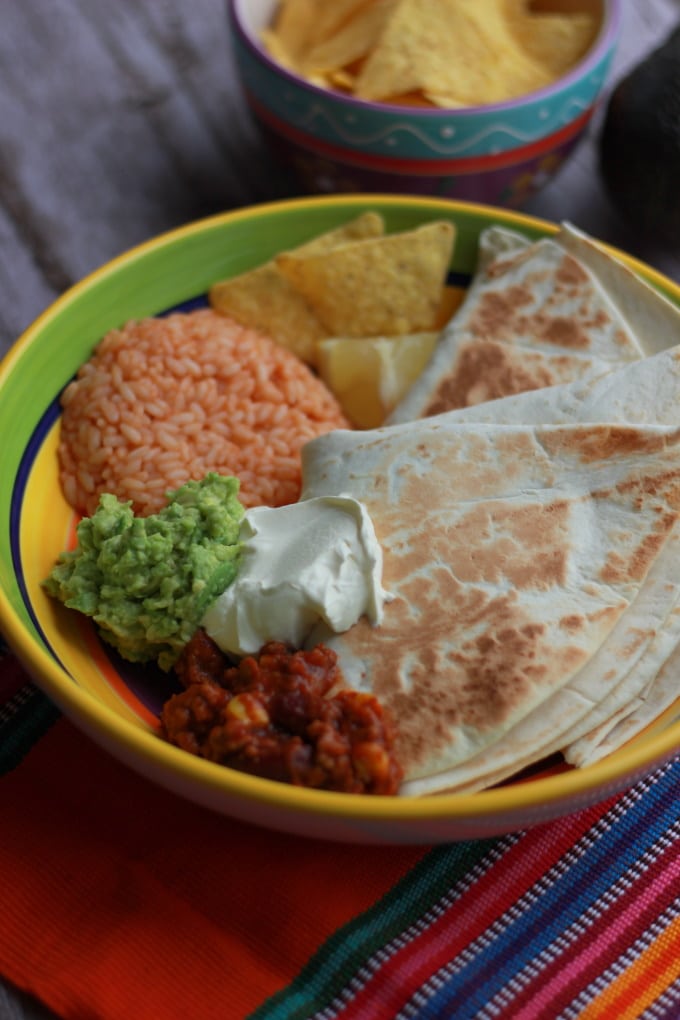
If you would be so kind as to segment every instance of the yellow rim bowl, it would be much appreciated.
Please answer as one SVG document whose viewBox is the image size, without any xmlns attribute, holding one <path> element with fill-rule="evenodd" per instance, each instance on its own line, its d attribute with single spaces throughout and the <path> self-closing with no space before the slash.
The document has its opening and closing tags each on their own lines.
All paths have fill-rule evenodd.
<svg viewBox="0 0 680 1020">
<path fill-rule="evenodd" d="M 431 843 L 491 836 L 541 823 L 581 809 L 620 792 L 673 756 L 680 747 L 677 705 L 628 745 L 592 766 L 538 775 L 474 794 L 444 794 L 424 798 L 359 796 L 302 789 L 247 775 L 192 756 L 158 738 L 153 714 L 119 673 L 88 626 L 46 596 L 39 585 L 68 541 L 76 521 L 59 488 L 56 458 L 59 394 L 106 331 L 134 318 L 159 313 L 187 302 L 201 304 L 211 283 L 249 268 L 369 209 L 382 213 L 388 230 L 401 230 L 447 216 L 458 228 L 451 272 L 465 279 L 473 272 L 479 233 L 492 222 L 517 229 L 534 238 L 554 233 L 557 225 L 513 212 L 474 204 L 402 196 L 354 195 L 281 201 L 222 214 L 168 232 L 120 256 L 66 292 L 20 338 L 0 365 L 0 478 L 4 479 L 0 500 L 0 629 L 33 679 L 78 727 L 122 762 L 153 781 L 197 803 L 242 820 L 310 837 L 369 843 Z M 616 251 L 629 266 L 680 306 L 680 288 L 655 271 Z"/>
</svg>

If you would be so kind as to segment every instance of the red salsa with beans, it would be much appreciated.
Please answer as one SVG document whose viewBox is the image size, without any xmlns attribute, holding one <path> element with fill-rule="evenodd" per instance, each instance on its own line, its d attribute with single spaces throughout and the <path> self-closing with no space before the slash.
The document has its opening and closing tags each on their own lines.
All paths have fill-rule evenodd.
<svg viewBox="0 0 680 1020">
<path fill-rule="evenodd" d="M 268 642 L 256 656 L 246 656 L 235 666 L 203 630 L 198 630 L 183 652 L 175 668 L 184 689 L 164 703 L 161 718 L 164 736 L 172 743 L 203 758 L 262 777 L 318 789 L 355 793 L 396 794 L 403 774 L 394 754 L 395 731 L 375 696 L 344 688 L 329 695 L 342 679 L 335 652 L 322 645 L 306 651 L 294 651 L 279 642 Z"/>
</svg>

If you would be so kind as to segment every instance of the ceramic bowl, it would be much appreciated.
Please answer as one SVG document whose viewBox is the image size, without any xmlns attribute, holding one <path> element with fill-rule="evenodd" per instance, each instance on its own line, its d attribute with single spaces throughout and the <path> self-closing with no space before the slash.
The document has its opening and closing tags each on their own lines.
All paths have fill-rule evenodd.
<svg viewBox="0 0 680 1020">
<path fill-rule="evenodd" d="M 172 791 L 224 814 L 269 827 L 315 837 L 359 842 L 434 843 L 500 834 L 564 815 L 618 792 L 674 754 L 680 746 L 680 725 L 669 712 L 651 731 L 596 765 L 574 771 L 556 762 L 543 763 L 536 773 L 484 792 L 422 798 L 357 796 L 305 790 L 249 776 L 195 757 L 163 741 L 158 734 L 158 712 L 173 683 L 166 675 L 121 661 L 99 641 L 88 621 L 47 597 L 41 586 L 60 551 L 70 544 L 77 519 L 65 501 L 58 482 L 56 448 L 60 424 L 59 394 L 105 332 L 131 318 L 204 305 L 210 283 L 245 269 L 371 208 L 382 213 L 388 230 L 401 230 L 446 216 L 458 227 L 451 281 L 464 287 L 474 267 L 479 232 L 493 221 L 538 237 L 556 229 L 550 224 L 509 211 L 442 200 L 368 195 L 350 197 L 300 199 L 249 208 L 201 221 L 157 238 L 116 259 L 68 291 L 17 341 L 0 368 L 0 628 L 34 680 L 76 725 L 122 762 Z M 630 263 L 679 304 L 680 288 L 650 270 Z"/>
<path fill-rule="evenodd" d="M 601 28 L 591 49 L 575 67 L 547 88 L 504 103 L 451 110 L 392 106 L 362 101 L 312 85 L 272 60 L 259 41 L 259 32 L 271 19 L 276 0 L 227 0 L 236 64 L 248 103 L 257 123 L 285 165 L 291 166 L 303 190 L 312 194 L 366 191 L 441 196 L 519 208 L 554 176 L 588 127 L 606 83 L 621 21 L 621 0 L 589 0 L 590 8 L 601 18 Z"/>
</svg>

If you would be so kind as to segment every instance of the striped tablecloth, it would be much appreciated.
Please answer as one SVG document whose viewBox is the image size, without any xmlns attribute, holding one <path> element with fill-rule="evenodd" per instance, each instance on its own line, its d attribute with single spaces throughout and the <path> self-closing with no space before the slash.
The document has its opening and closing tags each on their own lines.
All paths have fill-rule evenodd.
<svg viewBox="0 0 680 1020">
<path fill-rule="evenodd" d="M 42 1000 L 58 1017 L 253 1018 L 260 1020 L 355 1018 L 521 1018 L 525 1020 L 680 1018 L 680 757 L 621 795 L 565 819 L 496 839 L 432 847 L 357 847 L 304 840 L 235 823 L 178 799 L 136 777 L 79 734 L 26 678 L 5 648 L 0 659 L 0 745 L 2 825 L 0 840 L 0 973 Z"/>
</svg>

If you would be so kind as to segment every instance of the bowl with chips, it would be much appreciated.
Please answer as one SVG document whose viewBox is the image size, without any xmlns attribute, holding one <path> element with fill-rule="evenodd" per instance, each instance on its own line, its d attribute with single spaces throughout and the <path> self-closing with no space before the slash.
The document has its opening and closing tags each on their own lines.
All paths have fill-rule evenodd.
<svg viewBox="0 0 680 1020">
<path fill-rule="evenodd" d="M 336 0 L 229 0 L 228 11 L 237 67 L 251 111 L 262 132 L 307 193 L 378 191 L 450 197 L 519 208 L 556 173 L 588 126 L 604 88 L 619 31 L 621 0 L 511 0 L 427 0 Z"/>
<path fill-rule="evenodd" d="M 69 290 L 17 341 L 0 368 L 0 629 L 36 682 L 79 728 L 123 763 L 166 788 L 225 815 L 312 837 L 360 842 L 429 843 L 488 836 L 556 818 L 620 791 L 670 758 L 680 746 L 677 694 L 680 637 L 680 441 L 676 413 L 680 395 L 680 288 L 643 265 L 613 254 L 573 231 L 507 210 L 419 197 L 370 195 L 305 198 L 236 210 L 180 228 L 122 255 Z M 249 507 L 275 515 L 267 563 L 284 551 L 284 604 L 305 585 L 318 595 L 357 587 L 339 553 L 329 574 L 308 574 L 305 547 L 336 556 L 336 528 L 284 523 L 324 499 L 340 509 L 354 499 L 366 516 L 341 520 L 350 550 L 360 520 L 376 595 L 359 618 L 337 623 L 323 643 L 338 659 L 340 688 L 307 726 L 296 713 L 295 782 L 237 758 L 243 735 L 286 741 L 286 725 L 271 726 L 256 689 L 234 695 L 207 678 L 211 661 L 226 679 L 224 660 L 208 645 L 199 693 L 184 686 L 176 655 L 200 632 L 215 635 L 202 594 L 232 590 L 236 514 L 231 473 Z M 341 726 L 316 758 L 314 739 L 349 708 L 354 710 L 351 785 L 339 785 L 332 748 L 348 736 Z M 317 420 L 321 379 L 343 410 L 319 428 L 305 423 L 294 455 L 283 441 L 281 418 Z M 272 470 L 272 455 L 279 456 L 293 491 L 254 489 Z M 432 415 L 429 400 L 464 391 L 458 410 Z M 312 674 L 331 661 L 312 638 L 294 642 L 312 656 Z M 370 785 L 394 760 L 404 773 L 399 785 Z M 249 622 L 275 620 L 255 589 Z M 171 489 L 177 495 L 149 509 L 141 500 Z M 204 505 L 209 526 L 197 532 L 199 554 L 188 560 Z M 76 460 L 86 504 L 68 482 Z M 88 511 L 87 497 L 100 490 L 103 514 Z M 234 722 L 240 735 L 235 748 L 221 739 Z M 109 583 L 100 583 L 104 567 L 123 571 Z M 295 677 L 308 675 L 309 661 L 296 659 Z M 240 458 L 246 446 L 254 452 L 254 472 Z M 382 728 L 376 701 L 398 733 Z M 204 503 L 194 497 L 210 471 Z M 219 387 L 218 405 L 201 408 Z M 314 763 L 306 786 L 299 770 Z M 261 675 L 246 654 L 247 673 Z"/>
</svg>

